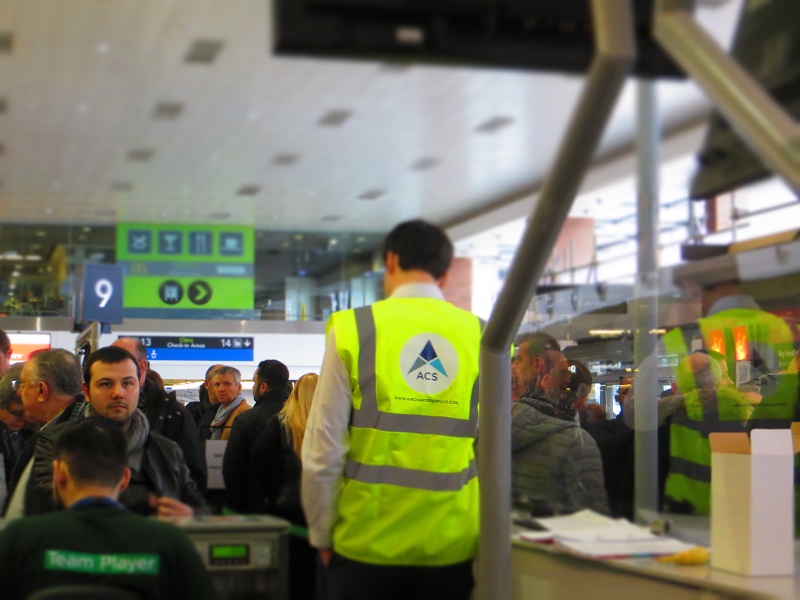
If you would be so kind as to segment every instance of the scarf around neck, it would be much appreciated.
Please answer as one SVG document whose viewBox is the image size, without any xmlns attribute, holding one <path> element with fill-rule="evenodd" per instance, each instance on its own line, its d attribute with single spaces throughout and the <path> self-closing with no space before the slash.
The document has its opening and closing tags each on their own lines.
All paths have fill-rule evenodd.
<svg viewBox="0 0 800 600">
<path fill-rule="evenodd" d="M 149 435 L 149 423 L 145 415 L 137 408 L 132 416 L 129 429 L 126 433 L 128 460 L 128 465 L 131 470 L 135 472 L 140 472 L 144 454 L 144 447 Z M 95 416 L 91 404 L 87 403 L 85 411 L 85 417 Z"/>
<path fill-rule="evenodd" d="M 220 406 L 218 409 L 213 421 L 211 423 L 211 440 L 217 440 L 221 439 L 224 427 L 224 425 L 230 416 L 238 407 L 244 399 L 244 395 L 240 394 L 227 406 Z"/>
</svg>

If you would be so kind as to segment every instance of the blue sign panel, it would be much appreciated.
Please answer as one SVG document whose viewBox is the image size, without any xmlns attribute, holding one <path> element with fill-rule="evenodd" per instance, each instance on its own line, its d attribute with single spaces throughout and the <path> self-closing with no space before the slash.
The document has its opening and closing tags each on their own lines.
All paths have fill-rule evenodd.
<svg viewBox="0 0 800 600">
<path fill-rule="evenodd" d="M 123 323 L 123 270 L 121 265 L 93 263 L 85 263 L 80 309 L 80 320 L 86 322 L 97 321 L 101 323 Z"/>
<path fill-rule="evenodd" d="M 147 352 L 149 361 L 197 361 L 222 363 L 235 362 L 254 362 L 254 342 L 252 337 L 235 336 L 231 337 L 155 336 L 139 337 Z"/>
</svg>

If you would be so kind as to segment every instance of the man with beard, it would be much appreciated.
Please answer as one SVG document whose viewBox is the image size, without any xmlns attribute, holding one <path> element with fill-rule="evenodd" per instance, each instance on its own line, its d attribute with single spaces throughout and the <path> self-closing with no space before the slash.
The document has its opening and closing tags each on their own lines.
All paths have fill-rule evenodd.
<svg viewBox="0 0 800 600">
<path fill-rule="evenodd" d="M 268 421 L 280 411 L 290 392 L 288 367 L 278 360 L 263 360 L 258 366 L 253 376 L 253 393 L 255 405 L 252 409 L 241 414 L 232 427 L 223 462 L 223 476 L 226 488 L 226 505 L 237 512 L 250 513 L 257 513 L 263 510 L 263 500 L 257 492 L 258 469 L 266 466 L 259 463 L 259 457 L 252 455 L 251 451 L 254 443 L 258 436 L 265 428 Z"/>
</svg>

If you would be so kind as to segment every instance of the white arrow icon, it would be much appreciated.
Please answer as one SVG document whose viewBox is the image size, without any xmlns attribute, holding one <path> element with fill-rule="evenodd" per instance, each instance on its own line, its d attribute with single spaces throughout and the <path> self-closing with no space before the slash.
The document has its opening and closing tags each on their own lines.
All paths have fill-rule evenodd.
<svg viewBox="0 0 800 600">
<path fill-rule="evenodd" d="M 244 343 L 245 346 L 248 347 L 252 344 L 251 343 L 249 340 L 245 340 Z"/>
</svg>

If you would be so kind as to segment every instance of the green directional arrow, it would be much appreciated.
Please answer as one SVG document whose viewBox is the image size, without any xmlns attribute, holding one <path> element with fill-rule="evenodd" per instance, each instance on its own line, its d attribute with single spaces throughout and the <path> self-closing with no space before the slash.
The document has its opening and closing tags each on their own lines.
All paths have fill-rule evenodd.
<svg viewBox="0 0 800 600">
<path fill-rule="evenodd" d="M 197 305 L 205 305 L 211 298 L 212 292 L 211 287 L 207 282 L 199 280 L 191 283 L 188 290 L 189 301 Z"/>
</svg>

